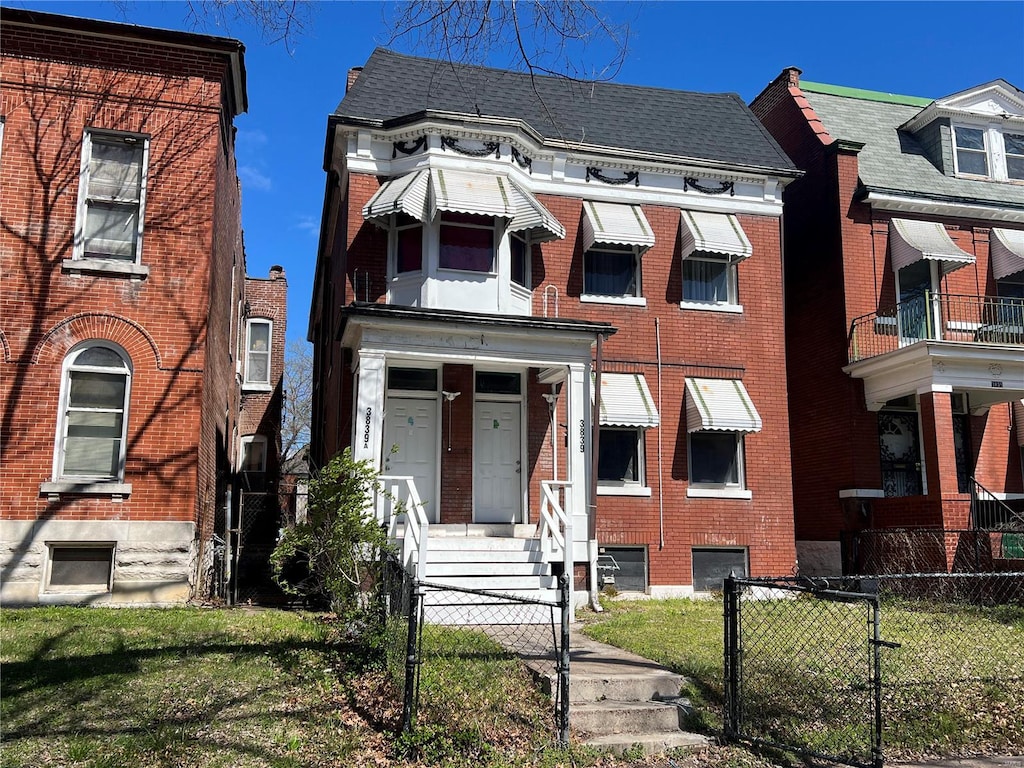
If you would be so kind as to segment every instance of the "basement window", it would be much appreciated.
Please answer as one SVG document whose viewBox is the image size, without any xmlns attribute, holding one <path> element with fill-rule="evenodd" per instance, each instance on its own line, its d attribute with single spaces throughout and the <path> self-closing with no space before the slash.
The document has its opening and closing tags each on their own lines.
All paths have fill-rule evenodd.
<svg viewBox="0 0 1024 768">
<path fill-rule="evenodd" d="M 46 587 L 46 591 L 67 592 L 84 592 L 111 591 L 114 556 L 114 543 L 91 543 L 89 544 L 48 544 L 50 551 Z"/>
<path fill-rule="evenodd" d="M 737 577 L 746 577 L 748 573 L 748 553 L 746 548 L 692 548 L 692 584 L 695 592 L 703 592 L 722 591 L 725 578 L 734 572 Z"/>
</svg>

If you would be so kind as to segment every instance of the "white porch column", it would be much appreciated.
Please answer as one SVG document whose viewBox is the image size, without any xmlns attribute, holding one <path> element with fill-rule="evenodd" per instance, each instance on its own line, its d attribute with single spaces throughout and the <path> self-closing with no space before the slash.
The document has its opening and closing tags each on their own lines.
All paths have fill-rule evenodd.
<svg viewBox="0 0 1024 768">
<path fill-rule="evenodd" d="M 591 421 L 590 364 L 573 363 L 569 365 L 568 390 L 568 446 L 566 458 L 567 477 L 572 483 L 570 507 L 573 523 L 573 559 L 577 562 L 587 562 L 588 509 L 587 503 L 591 462 Z"/>
<path fill-rule="evenodd" d="M 385 355 L 380 352 L 360 350 L 358 354 L 357 404 L 353 422 L 352 451 L 354 460 L 369 460 L 379 472 L 381 466 L 381 454 L 383 434 L 385 380 Z"/>
</svg>

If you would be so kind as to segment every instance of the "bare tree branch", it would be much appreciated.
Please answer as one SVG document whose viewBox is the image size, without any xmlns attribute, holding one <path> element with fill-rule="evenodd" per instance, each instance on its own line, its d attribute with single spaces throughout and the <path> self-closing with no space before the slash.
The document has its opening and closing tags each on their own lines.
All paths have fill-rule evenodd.
<svg viewBox="0 0 1024 768">
<path fill-rule="evenodd" d="M 312 412 L 313 380 L 313 357 L 310 345 L 306 341 L 294 340 L 287 345 L 285 356 L 284 379 L 285 398 L 281 430 L 281 451 L 282 459 L 290 458 L 300 449 L 309 443 Z"/>
</svg>

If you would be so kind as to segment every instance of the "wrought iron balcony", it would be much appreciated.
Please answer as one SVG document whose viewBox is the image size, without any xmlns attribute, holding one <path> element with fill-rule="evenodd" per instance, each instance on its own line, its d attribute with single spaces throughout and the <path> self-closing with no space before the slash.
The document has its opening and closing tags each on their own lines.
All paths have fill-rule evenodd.
<svg viewBox="0 0 1024 768">
<path fill-rule="evenodd" d="M 1024 299 L 1018 298 L 960 295 L 925 292 L 921 296 L 900 303 L 888 309 L 870 313 L 854 319 L 851 324 L 848 342 L 848 359 L 852 363 L 885 354 L 924 340 L 1019 346 L 1024 346 Z"/>
</svg>

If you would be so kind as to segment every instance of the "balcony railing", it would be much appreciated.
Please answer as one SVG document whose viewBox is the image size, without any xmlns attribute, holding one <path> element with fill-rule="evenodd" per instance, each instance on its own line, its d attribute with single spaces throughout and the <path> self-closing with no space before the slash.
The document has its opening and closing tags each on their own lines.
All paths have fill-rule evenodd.
<svg viewBox="0 0 1024 768">
<path fill-rule="evenodd" d="M 1006 345 L 1024 345 L 1024 299 L 1016 298 L 959 295 L 925 292 L 920 296 L 900 303 L 888 309 L 870 313 L 854 319 L 851 324 L 848 345 L 848 356 L 851 363 L 885 354 L 923 340 L 967 342 Z"/>
</svg>

